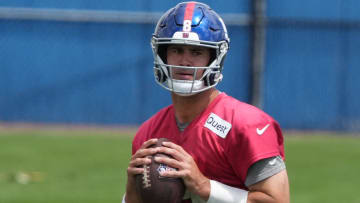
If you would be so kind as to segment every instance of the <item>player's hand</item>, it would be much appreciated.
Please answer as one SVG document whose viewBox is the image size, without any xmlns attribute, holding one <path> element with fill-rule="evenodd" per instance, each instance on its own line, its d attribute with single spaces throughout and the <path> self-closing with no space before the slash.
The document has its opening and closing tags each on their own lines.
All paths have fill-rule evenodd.
<svg viewBox="0 0 360 203">
<path fill-rule="evenodd" d="M 150 146 L 157 143 L 157 139 L 150 139 L 142 144 L 142 145 L 132 156 L 127 169 L 128 178 L 127 182 L 126 191 L 126 199 L 125 197 L 126 202 L 131 202 L 129 203 L 136 202 L 140 202 L 138 195 L 136 193 L 136 189 L 135 185 L 136 185 L 135 175 L 138 174 L 142 174 L 144 170 L 143 167 L 139 167 L 139 166 L 149 164 L 151 163 L 151 159 L 147 157 L 154 154 L 158 151 L 157 150 L 156 148 L 147 148 Z"/>
<path fill-rule="evenodd" d="M 198 168 L 196 163 L 190 154 L 189 154 L 180 146 L 171 142 L 163 142 L 163 147 L 158 147 L 158 153 L 164 153 L 169 155 L 174 158 L 162 157 L 155 157 L 155 161 L 158 162 L 163 163 L 171 167 L 179 169 L 176 171 L 165 171 L 161 173 L 162 176 L 171 177 L 179 177 L 183 179 L 186 186 L 189 191 L 200 196 L 200 197 L 206 201 L 208 200 L 210 193 L 210 180 L 204 176 Z"/>
<path fill-rule="evenodd" d="M 127 170 L 128 176 L 134 176 L 134 175 L 143 173 L 143 168 L 138 166 L 150 164 L 151 163 L 151 159 L 149 157 L 157 152 L 157 148 L 149 148 L 150 145 L 156 144 L 158 139 L 154 138 L 155 139 L 151 139 L 143 143 L 141 147 L 137 150 L 135 154 L 132 155 L 129 165 Z"/>
</svg>

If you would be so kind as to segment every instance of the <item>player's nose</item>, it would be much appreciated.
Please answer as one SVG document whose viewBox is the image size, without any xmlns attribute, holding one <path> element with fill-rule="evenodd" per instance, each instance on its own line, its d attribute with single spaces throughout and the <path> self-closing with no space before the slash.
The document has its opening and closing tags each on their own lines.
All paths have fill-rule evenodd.
<svg viewBox="0 0 360 203">
<path fill-rule="evenodd" d="M 181 56 L 180 60 L 180 64 L 178 65 L 183 66 L 192 66 L 192 61 L 190 53 L 189 54 L 186 50 Z"/>
</svg>

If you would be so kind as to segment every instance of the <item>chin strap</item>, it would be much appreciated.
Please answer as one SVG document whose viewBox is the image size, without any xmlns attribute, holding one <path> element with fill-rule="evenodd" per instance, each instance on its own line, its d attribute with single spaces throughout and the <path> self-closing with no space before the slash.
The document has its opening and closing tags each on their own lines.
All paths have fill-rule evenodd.
<svg viewBox="0 0 360 203">
<path fill-rule="evenodd" d="M 200 80 L 196 80 L 192 81 L 184 80 L 167 79 L 168 87 L 175 93 L 181 96 L 190 96 L 199 93 L 200 91 L 201 90 L 205 88 L 204 82 Z"/>
</svg>

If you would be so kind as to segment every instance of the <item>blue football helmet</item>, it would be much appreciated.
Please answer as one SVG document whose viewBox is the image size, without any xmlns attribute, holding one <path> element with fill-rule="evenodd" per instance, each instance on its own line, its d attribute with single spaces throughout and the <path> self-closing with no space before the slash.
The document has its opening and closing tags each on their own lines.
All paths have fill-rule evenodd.
<svg viewBox="0 0 360 203">
<path fill-rule="evenodd" d="M 222 72 L 224 59 L 229 48 L 230 41 L 225 24 L 219 15 L 207 5 L 199 2 L 183 2 L 170 9 L 161 17 L 156 26 L 151 42 L 154 58 L 154 73 L 156 82 L 166 89 L 182 96 L 189 96 L 209 89 L 217 85 L 222 79 Z M 212 55 L 208 67 L 190 67 L 169 65 L 166 61 L 166 50 L 167 46 L 173 44 L 200 46 L 210 48 Z M 172 78 L 172 74 L 173 68 L 181 68 L 194 70 L 193 80 L 179 80 Z M 195 79 L 196 73 L 199 68 L 204 70 L 202 77 L 198 80 Z"/>
</svg>

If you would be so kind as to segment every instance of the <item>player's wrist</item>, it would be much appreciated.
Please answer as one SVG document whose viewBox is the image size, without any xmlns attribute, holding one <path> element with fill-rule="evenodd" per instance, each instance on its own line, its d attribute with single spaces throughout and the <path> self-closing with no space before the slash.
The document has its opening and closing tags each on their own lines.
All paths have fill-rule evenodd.
<svg viewBox="0 0 360 203">
<path fill-rule="evenodd" d="M 204 176 L 204 180 L 200 182 L 195 189 L 196 192 L 197 190 L 197 195 L 202 199 L 206 201 L 209 199 L 211 186 L 210 185 L 210 179 L 209 179 L 205 177 Z"/>
<path fill-rule="evenodd" d="M 247 203 L 248 191 L 233 187 L 229 186 L 213 180 L 210 180 L 210 194 L 207 203 Z"/>
</svg>

